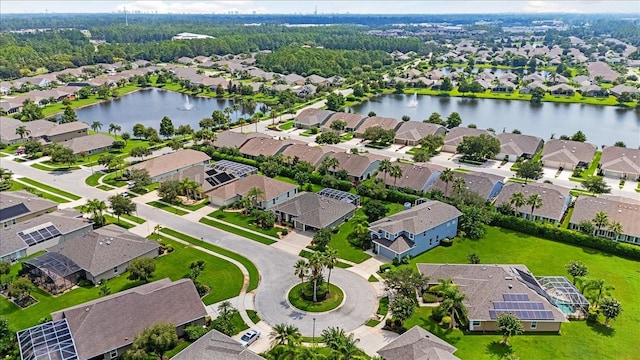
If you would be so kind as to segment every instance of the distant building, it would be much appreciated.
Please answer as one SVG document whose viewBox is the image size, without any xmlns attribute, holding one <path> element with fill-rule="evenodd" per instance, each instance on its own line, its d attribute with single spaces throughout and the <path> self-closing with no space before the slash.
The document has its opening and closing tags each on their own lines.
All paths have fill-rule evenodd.
<svg viewBox="0 0 640 360">
<path fill-rule="evenodd" d="M 173 40 L 183 40 L 204 39 L 210 39 L 215 37 L 207 35 L 202 34 L 198 34 L 186 32 L 184 32 L 176 35 L 171 38 Z"/>
</svg>

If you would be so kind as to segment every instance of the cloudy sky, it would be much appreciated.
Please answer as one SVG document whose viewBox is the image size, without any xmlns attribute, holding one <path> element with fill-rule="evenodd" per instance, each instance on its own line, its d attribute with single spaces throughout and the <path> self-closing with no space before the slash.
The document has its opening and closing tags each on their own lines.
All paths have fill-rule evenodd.
<svg viewBox="0 0 640 360">
<path fill-rule="evenodd" d="M 0 13 L 42 13 L 46 12 L 65 13 L 104 13 L 121 11 L 126 7 L 127 11 L 135 11 L 159 13 L 226 13 L 232 11 L 246 14 L 259 13 L 313 13 L 316 7 L 319 13 L 403 14 L 456 13 L 533 13 L 556 12 L 579 13 L 623 13 L 637 16 L 640 12 L 640 1 L 580 0 L 534 1 L 512 0 L 493 1 L 475 0 L 460 1 L 456 0 L 440 1 L 431 0 L 413 1 L 369 0 L 350 1 L 298 0 L 286 1 L 238 0 L 216 1 L 149 0 L 135 1 L 51 1 L 32 1 L 0 0 Z"/>
</svg>

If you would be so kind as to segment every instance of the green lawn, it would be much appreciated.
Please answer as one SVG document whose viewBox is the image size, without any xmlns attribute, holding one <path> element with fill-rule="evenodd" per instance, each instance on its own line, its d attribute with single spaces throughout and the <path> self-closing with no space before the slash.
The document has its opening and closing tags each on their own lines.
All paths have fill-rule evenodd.
<svg viewBox="0 0 640 360">
<path fill-rule="evenodd" d="M 122 173 L 119 171 L 113 171 L 105 176 L 102 180 L 102 182 L 110 185 L 116 187 L 121 187 L 127 185 L 127 181 L 122 177 Z"/>
<path fill-rule="evenodd" d="M 108 191 L 113 190 L 114 188 L 108 185 L 101 184 L 96 187 L 97 188 L 101 190 Z"/>
<path fill-rule="evenodd" d="M 188 212 L 172 206 L 156 201 L 151 201 L 146 204 L 174 214 L 181 216 L 187 214 Z"/>
<path fill-rule="evenodd" d="M 24 182 L 41 189 L 73 200 L 77 200 L 81 199 L 81 197 L 59 189 L 50 186 L 28 178 L 24 177 L 19 179 L 20 181 Z"/>
<path fill-rule="evenodd" d="M 85 183 L 90 186 L 94 187 L 99 185 L 99 179 L 105 174 L 101 173 L 95 173 L 85 179 Z"/>
<path fill-rule="evenodd" d="M 349 133 L 345 133 L 341 135 L 340 134 L 340 138 L 341 142 L 345 142 L 350 140 L 354 138 L 355 134 L 351 132 L 347 132 Z"/>
<path fill-rule="evenodd" d="M 209 203 L 209 199 L 206 199 L 193 205 L 186 205 L 179 202 L 172 203 L 172 205 L 182 208 L 192 211 L 195 211 L 200 209 L 208 205 Z"/>
<path fill-rule="evenodd" d="M 317 302 L 308 301 L 302 297 L 302 289 L 303 285 L 299 283 L 290 290 L 288 295 L 288 299 L 292 306 L 300 310 L 311 312 L 323 312 L 332 310 L 338 307 L 342 302 L 344 298 L 344 294 L 342 290 L 333 284 L 329 284 L 331 293 L 327 299 Z"/>
<path fill-rule="evenodd" d="M 31 189 L 30 193 L 39 197 L 40 197 L 59 203 L 67 203 L 71 201 L 60 197 L 43 191 L 39 191 L 39 190 L 29 186 L 23 185 L 25 190 L 30 189 Z M 15 185 L 18 181 L 12 181 Z M 12 188 L 13 190 L 13 185 Z"/>
<path fill-rule="evenodd" d="M 212 220 L 206 217 L 204 217 L 199 220 L 199 222 L 219 229 L 231 233 L 235 234 L 242 237 L 262 243 L 266 245 L 270 245 L 276 242 L 276 241 L 254 233 L 245 231 L 229 225 Z"/>
<path fill-rule="evenodd" d="M 331 240 L 329 246 L 337 250 L 339 258 L 351 261 L 357 263 L 361 263 L 371 257 L 371 256 L 362 250 L 351 245 L 348 241 L 348 237 L 354 230 L 354 221 L 347 221 L 338 227 L 339 232 L 331 237 Z M 360 216 L 364 216 L 363 209 L 358 209 L 355 214 L 355 217 Z"/>
<path fill-rule="evenodd" d="M 227 261 L 207 255 L 193 248 L 179 244 L 167 239 L 163 239 L 164 243 L 172 245 L 176 251 L 156 259 L 156 269 L 154 280 L 158 280 L 167 277 L 175 281 L 184 277 L 189 271 L 189 264 L 194 261 L 205 260 L 206 264 L 205 270 L 200 275 L 199 280 L 212 288 L 212 292 L 204 298 L 204 302 L 209 304 L 237 296 L 241 290 L 243 276 L 239 269 Z M 54 297 L 37 288 L 31 295 L 37 299 L 38 303 L 22 310 L 5 298 L 0 296 L 0 313 L 9 320 L 11 329 L 17 331 L 37 324 L 41 318 L 48 317 L 50 313 L 68 307 L 99 298 L 99 287 L 93 286 L 89 287 L 80 287 L 58 297 Z M 113 294 L 142 284 L 140 281 L 132 281 L 127 279 L 127 272 L 108 281 L 108 286 Z M 20 264 L 12 266 L 12 274 L 16 274 Z"/>
<path fill-rule="evenodd" d="M 124 220 L 122 216 L 121 217 L 120 221 L 118 221 L 117 217 L 109 215 L 110 214 L 104 214 L 106 224 L 114 224 L 121 227 L 125 229 L 129 229 L 135 227 L 135 224 L 133 224 L 125 220 Z"/>
<path fill-rule="evenodd" d="M 123 214 L 122 216 L 121 214 L 121 218 L 125 219 L 138 224 L 142 224 L 146 222 L 146 220 L 132 215 Z"/>
<path fill-rule="evenodd" d="M 245 257 L 239 254 L 209 243 L 203 241 L 193 237 L 168 228 L 163 228 L 159 231 L 182 240 L 202 247 L 233 259 L 242 264 L 247 270 L 249 274 L 249 284 L 247 290 L 249 292 L 257 288 L 260 278 L 260 276 L 255 264 Z"/>
<path fill-rule="evenodd" d="M 590 162 L 590 167 L 582 172 L 581 177 L 581 178 L 586 179 L 591 176 L 596 175 L 596 172 L 602 155 L 602 151 L 597 151 L 591 163 Z"/>
<path fill-rule="evenodd" d="M 60 172 L 76 170 L 80 169 L 80 167 L 78 166 L 68 166 L 52 167 L 43 165 L 39 163 L 35 163 L 30 165 L 30 166 L 39 170 L 45 171 Z"/>
<path fill-rule="evenodd" d="M 292 120 L 289 121 L 287 121 L 277 126 L 280 130 L 288 130 L 294 127 L 294 121 Z"/>
<path fill-rule="evenodd" d="M 274 227 L 270 229 L 263 229 L 253 224 L 254 218 L 250 216 L 246 216 L 239 212 L 229 212 L 221 210 L 217 210 L 207 215 L 207 216 L 213 218 L 236 225 L 240 226 L 243 228 L 259 232 L 265 235 L 273 237 L 277 239 L 278 237 L 278 233 L 283 229 Z"/>
<path fill-rule="evenodd" d="M 626 336 L 637 331 L 639 322 L 640 304 L 637 300 L 640 296 L 640 263 L 602 253 L 596 250 L 559 243 L 511 231 L 488 226 L 486 236 L 481 240 L 459 240 L 451 247 L 438 247 L 411 260 L 412 264 L 423 262 L 436 263 L 467 263 L 466 256 L 471 253 L 478 254 L 482 263 L 525 264 L 536 276 L 553 275 L 567 276 L 564 265 L 572 260 L 581 260 L 589 267 L 589 278 L 601 278 L 616 288 L 612 293 L 622 304 L 624 310 L 619 318 L 612 322 L 612 329 L 606 329 L 601 326 L 589 326 L 583 321 L 575 321 L 562 325 L 562 335 L 522 335 L 510 340 L 515 354 L 524 359 L 637 359 L 637 345 Z M 406 324 L 407 328 L 417 324 L 422 326 L 447 340 L 460 350 L 454 354 L 463 359 L 495 359 L 500 357 L 494 353 L 501 348 L 490 343 L 501 338 L 496 335 L 483 335 L 465 336 L 459 331 L 443 331 L 427 317 L 430 311 L 422 307 L 418 313 L 408 320 Z"/>
</svg>

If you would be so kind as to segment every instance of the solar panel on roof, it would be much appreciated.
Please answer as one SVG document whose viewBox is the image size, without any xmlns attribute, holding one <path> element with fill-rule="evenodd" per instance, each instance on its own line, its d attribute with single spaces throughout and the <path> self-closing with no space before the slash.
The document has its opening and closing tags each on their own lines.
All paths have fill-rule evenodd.
<svg viewBox="0 0 640 360">
<path fill-rule="evenodd" d="M 215 174 L 217 175 L 213 176 L 219 183 L 224 183 L 229 181 L 232 180 L 233 177 L 232 176 L 228 174 L 223 172 L 224 173 Z"/>
<path fill-rule="evenodd" d="M 507 294 L 503 294 L 503 299 L 506 301 L 529 301 L 529 298 L 527 294 L 517 293 L 511 293 Z"/>
<path fill-rule="evenodd" d="M 552 311 L 546 310 L 496 310 L 490 309 L 489 312 L 490 319 L 495 320 L 500 314 L 505 313 L 511 313 L 515 316 L 521 320 L 553 320 L 554 318 Z"/>
<path fill-rule="evenodd" d="M 4 221 L 4 220 L 17 217 L 24 214 L 29 213 L 29 210 L 24 203 L 20 203 L 20 204 L 13 205 L 6 208 L 0 209 L 0 221 Z"/>
<path fill-rule="evenodd" d="M 208 176 L 210 176 L 214 175 L 218 173 L 217 170 L 213 169 L 211 169 L 205 172 Z"/>
<path fill-rule="evenodd" d="M 62 233 L 53 225 L 48 226 L 43 228 L 32 230 L 30 232 L 26 233 L 22 231 L 17 233 L 17 234 L 27 245 L 32 246 L 39 243 L 46 241 L 55 237 Z"/>
</svg>

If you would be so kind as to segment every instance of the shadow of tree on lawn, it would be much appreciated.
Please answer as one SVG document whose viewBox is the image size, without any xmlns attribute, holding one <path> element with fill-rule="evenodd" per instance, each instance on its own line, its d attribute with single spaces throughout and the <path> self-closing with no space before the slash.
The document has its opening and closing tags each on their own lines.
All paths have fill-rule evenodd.
<svg viewBox="0 0 640 360">
<path fill-rule="evenodd" d="M 506 345 L 500 342 L 501 341 L 494 340 L 486 346 L 486 353 L 491 355 L 496 358 L 503 359 L 512 354 L 513 354 L 513 349 L 511 345 Z"/>
</svg>

